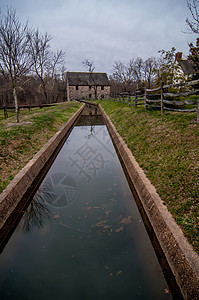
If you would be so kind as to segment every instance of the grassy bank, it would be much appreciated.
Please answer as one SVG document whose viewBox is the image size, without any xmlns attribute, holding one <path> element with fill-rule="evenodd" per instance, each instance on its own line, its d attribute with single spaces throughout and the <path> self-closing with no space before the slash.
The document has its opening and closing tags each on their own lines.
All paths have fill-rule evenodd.
<svg viewBox="0 0 199 300">
<path fill-rule="evenodd" d="M 5 120 L 2 109 L 0 112 L 0 193 L 5 188 L 14 177 L 41 148 L 61 127 L 79 108 L 82 105 L 76 102 L 75 103 L 69 102 L 71 103 L 63 103 L 50 107 L 39 109 L 41 108 L 35 108 L 30 111 L 26 109 L 20 111 L 20 126 L 12 126 L 16 124 L 16 117 L 14 113 L 8 111 L 9 117 Z M 5 126 L 9 124 L 9 128 Z M 29 124 L 25 122 L 32 122 Z"/>
<path fill-rule="evenodd" d="M 149 179 L 156 188 L 162 200 L 183 230 L 186 236 L 192 244 L 195 250 L 199 253 L 199 125 L 196 124 L 196 114 L 192 113 L 187 114 L 166 112 L 162 117 L 159 111 L 144 111 L 144 107 L 140 107 L 136 109 L 125 104 L 103 100 L 99 102 L 111 119 L 120 134 L 123 138 Z"/>
</svg>

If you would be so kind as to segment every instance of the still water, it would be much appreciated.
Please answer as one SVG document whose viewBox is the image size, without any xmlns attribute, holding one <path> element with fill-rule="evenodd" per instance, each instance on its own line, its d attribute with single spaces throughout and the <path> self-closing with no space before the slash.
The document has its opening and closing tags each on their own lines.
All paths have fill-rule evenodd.
<svg viewBox="0 0 199 300">
<path fill-rule="evenodd" d="M 82 118 L 79 123 L 75 126 L 47 174 L 11 238 L 0 256 L 0 299 L 76 299 L 81 300 L 114 299 L 172 299 L 172 297 L 146 231 L 132 194 L 107 130 L 99 115 L 90 123 Z"/>
</svg>

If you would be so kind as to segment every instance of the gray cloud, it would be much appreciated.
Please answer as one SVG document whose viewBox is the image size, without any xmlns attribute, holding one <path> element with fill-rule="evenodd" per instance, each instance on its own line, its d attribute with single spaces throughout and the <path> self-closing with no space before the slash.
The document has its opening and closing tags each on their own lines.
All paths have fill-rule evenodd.
<svg viewBox="0 0 199 300">
<path fill-rule="evenodd" d="M 52 45 L 53 49 L 63 49 L 66 53 L 66 65 L 69 70 L 78 71 L 84 70 L 83 65 L 81 63 L 83 59 L 88 58 L 95 63 L 96 71 L 102 71 L 111 72 L 114 61 L 118 60 L 127 61 L 132 57 L 142 56 L 145 59 L 151 56 L 157 56 L 160 49 L 170 50 L 172 46 L 188 55 L 188 42 L 195 40 L 196 36 L 192 35 L 187 35 L 182 32 L 185 28 L 185 20 L 189 13 L 186 4 L 186 0 L 169 0 L 165 1 L 153 0 L 124 0 L 122 1 L 116 0 L 45 0 L 41 1 L 37 0 L 1 0 L 1 7 L 4 12 L 7 4 L 15 7 L 20 18 L 24 21 L 29 17 L 29 23 L 35 27 L 39 27 L 42 32 L 46 31 L 53 36 Z"/>
</svg>

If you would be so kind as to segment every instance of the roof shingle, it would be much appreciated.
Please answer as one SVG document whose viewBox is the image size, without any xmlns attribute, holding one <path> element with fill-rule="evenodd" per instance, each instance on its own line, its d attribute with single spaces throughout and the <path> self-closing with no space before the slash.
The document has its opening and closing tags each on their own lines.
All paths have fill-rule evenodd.
<svg viewBox="0 0 199 300">
<path fill-rule="evenodd" d="M 196 73 L 196 72 L 194 68 L 194 63 L 192 61 L 188 60 L 179 60 L 178 62 L 182 69 L 184 73 L 184 74 L 188 75 L 192 75 Z"/>
<path fill-rule="evenodd" d="M 78 85 L 83 86 L 87 86 L 98 85 L 109 86 L 110 84 L 106 73 L 98 73 L 80 72 L 67 72 L 67 76 L 68 80 L 70 86 L 74 86 Z"/>
</svg>

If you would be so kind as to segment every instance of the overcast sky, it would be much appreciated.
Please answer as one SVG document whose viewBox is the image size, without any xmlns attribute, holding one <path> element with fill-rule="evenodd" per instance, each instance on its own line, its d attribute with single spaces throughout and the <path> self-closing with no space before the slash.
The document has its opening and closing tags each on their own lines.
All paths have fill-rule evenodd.
<svg viewBox="0 0 199 300">
<path fill-rule="evenodd" d="M 197 36 L 183 33 L 186 29 L 185 18 L 191 16 L 186 4 L 186 0 L 95 0 L 0 0 L 1 11 L 6 13 L 6 8 L 11 5 L 16 9 L 18 17 L 24 22 L 29 18 L 29 25 L 40 29 L 41 32 L 48 32 L 53 38 L 51 44 L 53 50 L 62 49 L 66 54 L 66 66 L 68 71 L 86 71 L 85 67 L 81 63 L 86 58 L 94 62 L 95 72 L 103 72 L 112 73 L 114 62 L 119 60 L 126 63 L 131 58 L 142 57 L 144 60 L 152 56 L 158 56 L 158 50 L 164 49 L 169 50 L 174 46 L 178 51 L 182 51 L 184 55 L 188 55 L 188 42 L 195 42 Z"/>
</svg>

